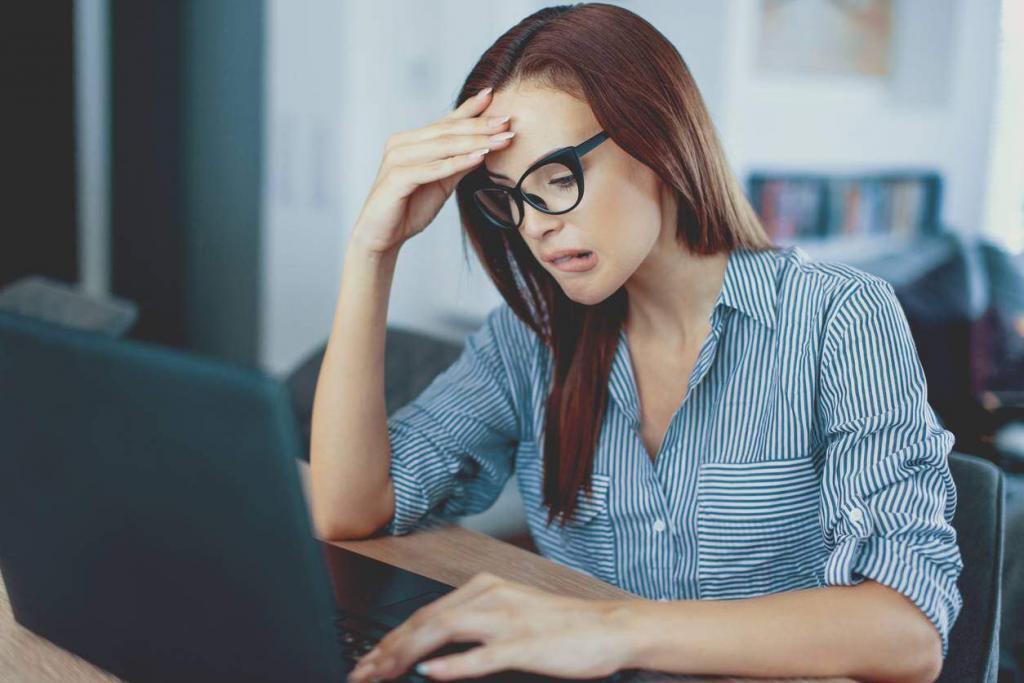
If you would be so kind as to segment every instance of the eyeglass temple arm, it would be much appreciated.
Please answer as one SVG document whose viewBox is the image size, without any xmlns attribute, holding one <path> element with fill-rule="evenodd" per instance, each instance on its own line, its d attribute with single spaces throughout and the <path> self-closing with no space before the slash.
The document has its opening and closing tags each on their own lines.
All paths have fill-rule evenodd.
<svg viewBox="0 0 1024 683">
<path fill-rule="evenodd" d="M 608 132 L 602 131 L 580 144 L 576 149 L 578 155 L 581 156 L 587 153 L 609 137 Z"/>
</svg>

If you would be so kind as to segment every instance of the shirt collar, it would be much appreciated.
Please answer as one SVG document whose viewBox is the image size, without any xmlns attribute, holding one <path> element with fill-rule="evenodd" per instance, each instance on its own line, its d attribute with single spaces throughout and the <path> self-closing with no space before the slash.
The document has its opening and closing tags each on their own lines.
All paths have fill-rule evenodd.
<svg viewBox="0 0 1024 683">
<path fill-rule="evenodd" d="M 775 249 L 763 250 L 754 250 L 738 247 L 730 252 L 720 292 L 715 307 L 720 303 L 735 309 L 771 328 L 775 328 L 777 299 L 776 274 L 778 259 Z"/>
</svg>

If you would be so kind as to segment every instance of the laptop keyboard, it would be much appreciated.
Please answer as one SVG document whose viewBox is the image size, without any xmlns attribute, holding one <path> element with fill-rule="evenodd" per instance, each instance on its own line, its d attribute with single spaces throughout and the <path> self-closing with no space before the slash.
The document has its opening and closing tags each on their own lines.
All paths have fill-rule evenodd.
<svg viewBox="0 0 1024 683">
<path fill-rule="evenodd" d="M 343 654 L 351 668 L 375 646 L 391 628 L 364 616 L 356 616 L 339 611 L 335 618 Z M 484 678 L 466 678 L 460 679 L 463 683 L 482 682 L 514 681 L 519 682 L 530 679 L 541 681 L 546 677 L 520 672 L 506 671 L 492 674 Z M 479 642 L 459 642 L 446 644 L 423 657 L 419 661 L 426 661 L 433 658 L 467 650 L 478 646 Z M 417 673 L 411 668 L 396 680 L 415 683 L 428 683 L 431 679 Z M 603 680 L 607 683 L 619 683 L 629 680 L 628 672 L 621 671 Z"/>
<path fill-rule="evenodd" d="M 335 618 L 344 657 L 348 660 L 349 665 L 353 666 L 374 647 L 390 629 L 390 627 L 362 616 L 357 617 L 340 611 Z M 423 657 L 419 661 L 425 661 L 436 657 L 463 651 L 476 647 L 479 643 L 473 642 L 462 642 L 458 643 L 448 643 Z M 397 680 L 419 683 L 426 683 L 431 680 L 410 669 Z M 468 681 L 475 679 L 462 679 Z"/>
</svg>

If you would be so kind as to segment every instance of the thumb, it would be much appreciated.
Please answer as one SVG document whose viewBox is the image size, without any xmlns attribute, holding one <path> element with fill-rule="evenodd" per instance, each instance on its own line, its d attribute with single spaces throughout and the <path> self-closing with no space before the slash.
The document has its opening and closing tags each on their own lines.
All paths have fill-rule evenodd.
<svg viewBox="0 0 1024 683">
<path fill-rule="evenodd" d="M 449 176 L 441 180 L 441 186 L 445 193 L 446 197 L 450 197 L 457 185 L 463 177 L 477 168 L 477 164 L 468 168 L 463 170 Z"/>
</svg>

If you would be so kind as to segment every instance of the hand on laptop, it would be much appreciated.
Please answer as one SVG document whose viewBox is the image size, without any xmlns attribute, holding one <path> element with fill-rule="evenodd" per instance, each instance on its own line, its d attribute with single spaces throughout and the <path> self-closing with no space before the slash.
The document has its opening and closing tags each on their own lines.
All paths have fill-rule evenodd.
<svg viewBox="0 0 1024 683">
<path fill-rule="evenodd" d="M 627 665 L 627 630 L 615 601 L 602 601 L 565 597 L 481 572 L 458 589 L 418 609 L 406 621 L 383 637 L 375 649 L 363 657 L 348 678 L 350 683 L 395 678 L 410 670 L 418 661 L 448 643 L 474 641 L 482 644 L 466 651 L 425 661 L 426 671 L 417 666 L 417 671 L 438 681 L 479 676 L 510 669 L 569 678 L 594 678 L 610 675 Z"/>
</svg>

